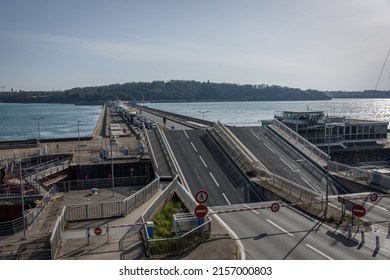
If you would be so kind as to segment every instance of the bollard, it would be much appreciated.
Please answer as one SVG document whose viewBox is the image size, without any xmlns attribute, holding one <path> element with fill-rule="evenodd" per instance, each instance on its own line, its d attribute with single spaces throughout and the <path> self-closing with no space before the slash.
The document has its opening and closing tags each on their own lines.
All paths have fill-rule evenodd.
<svg viewBox="0 0 390 280">
<path fill-rule="evenodd" d="M 390 234 L 390 222 L 389 220 L 388 229 L 388 234 Z"/>
<path fill-rule="evenodd" d="M 351 238 L 352 236 L 352 228 L 350 224 L 348 224 L 348 238 Z"/>
<path fill-rule="evenodd" d="M 380 248 L 379 240 L 379 236 L 376 236 L 376 250 L 379 250 Z"/>
<path fill-rule="evenodd" d="M 363 229 L 361 231 L 361 243 L 365 243 L 365 233 Z"/>
</svg>

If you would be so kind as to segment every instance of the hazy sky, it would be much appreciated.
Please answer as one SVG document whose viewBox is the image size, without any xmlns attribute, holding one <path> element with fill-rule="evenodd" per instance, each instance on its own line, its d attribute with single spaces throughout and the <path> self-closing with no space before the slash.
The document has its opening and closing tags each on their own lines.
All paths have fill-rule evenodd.
<svg viewBox="0 0 390 280">
<path fill-rule="evenodd" d="M 171 80 L 188 80 L 250 84 L 270 84 L 306 89 L 331 90 L 355 90 L 374 89 L 379 79 L 378 89 L 389 90 L 390 70 L 390 60 L 386 63 L 382 76 L 380 73 L 390 47 L 390 0 L 382 0 L 181 0 L 0 0 L 0 90 L 61 90 L 81 86 L 93 86 L 136 81 Z"/>
</svg>

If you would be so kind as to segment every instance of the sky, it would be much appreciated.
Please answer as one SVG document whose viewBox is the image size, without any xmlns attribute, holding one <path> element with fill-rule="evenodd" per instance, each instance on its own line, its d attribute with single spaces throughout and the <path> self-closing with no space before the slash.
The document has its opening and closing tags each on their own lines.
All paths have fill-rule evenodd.
<svg viewBox="0 0 390 280">
<path fill-rule="evenodd" d="M 77 87 L 96 86 L 130 82 L 150 82 L 156 80 L 190 80 L 223 83 L 277 85 L 304 89 L 353 91 L 371 89 L 390 90 L 390 60 L 386 60 L 390 47 L 390 0 L 177 0 L 0 0 L 0 81 L 1 91 L 36 90 L 63 90 Z"/>
</svg>

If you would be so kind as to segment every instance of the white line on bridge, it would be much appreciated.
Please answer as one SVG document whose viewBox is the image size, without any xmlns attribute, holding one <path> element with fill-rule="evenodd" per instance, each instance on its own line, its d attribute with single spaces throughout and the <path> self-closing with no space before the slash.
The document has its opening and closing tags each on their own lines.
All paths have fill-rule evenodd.
<svg viewBox="0 0 390 280">
<path fill-rule="evenodd" d="M 260 213 L 254 210 L 250 210 L 253 212 L 258 215 L 260 214 Z M 245 207 L 250 208 L 248 205 L 244 204 L 243 204 Z"/>
<path fill-rule="evenodd" d="M 259 140 L 261 140 L 253 131 L 249 131 Z"/>
<path fill-rule="evenodd" d="M 318 192 L 318 190 L 313 187 L 304 177 L 301 177 L 302 180 L 315 191 Z"/>
<path fill-rule="evenodd" d="M 294 170 L 284 159 L 280 158 L 280 160 L 292 170 Z"/>
<path fill-rule="evenodd" d="M 189 137 L 185 130 L 183 130 L 184 133 L 187 138 L 189 139 Z"/>
<path fill-rule="evenodd" d="M 275 152 L 272 148 L 267 145 L 268 144 L 263 143 L 271 152 L 275 154 Z"/>
<path fill-rule="evenodd" d="M 194 144 L 193 143 L 192 141 L 191 144 L 193 148 L 196 152 L 198 152 Z"/>
<path fill-rule="evenodd" d="M 328 259 L 329 260 L 333 260 L 333 258 L 332 258 L 321 251 L 317 249 L 309 244 L 305 244 L 305 246 L 306 246 L 319 254 L 324 257 Z"/>
<path fill-rule="evenodd" d="M 223 196 L 229 205 L 231 205 L 230 201 L 228 199 L 224 193 L 222 193 Z"/>
<path fill-rule="evenodd" d="M 375 207 L 381 210 L 385 211 L 389 211 L 389 210 L 383 207 L 373 204 L 363 200 L 359 200 L 362 201 L 362 204 L 367 204 L 373 207 Z"/>
<path fill-rule="evenodd" d="M 295 236 L 289 232 L 275 223 L 268 219 L 266 219 L 266 221 L 273 225 L 282 231 L 290 236 Z"/>
<path fill-rule="evenodd" d="M 210 175 L 214 181 L 217 186 L 218 188 L 219 186 L 219 185 L 217 181 L 211 172 L 209 172 Z"/>
<path fill-rule="evenodd" d="M 202 162 L 207 169 L 207 166 L 202 157 L 199 155 L 199 157 Z"/>
</svg>

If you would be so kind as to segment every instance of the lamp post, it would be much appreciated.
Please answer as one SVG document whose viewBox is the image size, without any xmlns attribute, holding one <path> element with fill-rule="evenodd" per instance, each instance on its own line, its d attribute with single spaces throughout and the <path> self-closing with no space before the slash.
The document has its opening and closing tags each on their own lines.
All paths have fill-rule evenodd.
<svg viewBox="0 0 390 280">
<path fill-rule="evenodd" d="M 80 127 L 79 129 L 80 125 L 80 122 L 82 121 L 78 121 L 78 147 L 82 146 L 80 144 Z"/>
<path fill-rule="evenodd" d="M 115 189 L 114 176 L 114 172 L 113 155 L 113 147 L 112 147 L 115 142 L 116 142 L 115 140 L 111 140 L 110 142 L 111 150 L 111 171 L 112 187 L 112 196 L 115 196 Z"/>
<path fill-rule="evenodd" d="M 203 129 L 204 127 L 204 117 L 205 113 L 208 113 L 210 111 L 197 111 L 202 114 L 202 121 L 203 119 L 202 124 Z"/>
<path fill-rule="evenodd" d="M 326 183 L 326 196 L 325 213 L 325 218 L 326 220 L 328 210 L 328 206 L 329 188 L 329 174 L 330 156 L 330 140 L 331 132 L 327 133 L 327 128 L 325 124 L 325 140 L 327 136 L 328 138 L 328 144 L 327 161 L 327 166 Z M 328 127 L 329 131 L 333 128 L 330 126 Z"/>
<path fill-rule="evenodd" d="M 38 118 L 33 118 L 33 119 L 38 121 L 38 143 L 40 143 L 40 137 L 41 139 L 40 134 L 40 120 L 45 118 L 41 117 L 36 117 Z"/>
<path fill-rule="evenodd" d="M 24 190 L 23 183 L 22 166 L 22 162 L 23 161 L 19 160 L 19 166 L 20 184 L 21 198 L 22 210 L 23 228 L 23 239 L 26 239 L 26 225 L 25 216 L 24 199 Z"/>
</svg>

